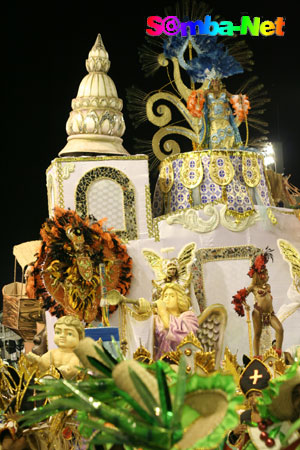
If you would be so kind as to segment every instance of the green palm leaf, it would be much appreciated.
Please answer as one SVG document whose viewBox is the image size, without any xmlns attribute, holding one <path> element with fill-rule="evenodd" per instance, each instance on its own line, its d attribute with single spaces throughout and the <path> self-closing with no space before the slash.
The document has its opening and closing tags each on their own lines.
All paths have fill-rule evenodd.
<svg viewBox="0 0 300 450">
<path fill-rule="evenodd" d="M 69 382 L 65 381 L 72 391 L 78 395 L 83 402 L 80 409 L 83 410 L 88 403 L 93 407 L 92 415 L 113 424 L 125 434 L 128 438 L 128 442 L 151 449 L 169 449 L 171 444 L 171 433 L 166 430 L 162 427 L 155 426 L 146 424 L 132 415 L 131 411 L 120 408 L 117 409 L 99 402 L 98 406 L 92 397 L 88 398 L 84 393 L 74 391 L 74 387 Z M 90 425 L 93 427 L 97 428 L 96 421 L 91 420 Z"/>
<path fill-rule="evenodd" d="M 184 358 L 181 358 L 180 360 L 176 383 L 174 387 L 173 411 L 173 416 L 171 421 L 171 425 L 173 428 L 180 427 L 182 411 L 184 403 L 184 399 L 186 387 L 186 380 L 187 376 L 186 369 L 186 364 Z"/>
<path fill-rule="evenodd" d="M 119 343 L 115 340 L 114 336 L 111 336 L 111 340 L 114 347 L 115 351 L 117 355 L 117 361 L 120 362 L 124 360 L 125 360 L 125 358 L 121 351 Z"/>
<path fill-rule="evenodd" d="M 80 400 L 73 398 L 59 398 L 52 403 L 48 403 L 47 405 L 35 409 L 30 411 L 22 412 L 22 416 L 20 417 L 19 422 L 22 427 L 26 427 L 42 421 L 48 418 L 57 414 L 57 413 L 65 411 L 69 409 L 73 409 L 76 410 L 80 408 Z M 90 411 L 92 408 L 90 405 Z"/>
<path fill-rule="evenodd" d="M 160 361 L 157 361 L 156 366 L 156 376 L 158 384 L 159 390 L 160 402 L 162 414 L 163 422 L 164 426 L 168 428 L 170 424 L 173 417 L 171 397 L 170 396 L 169 389 L 167 383 L 166 376 L 163 369 Z"/>
<path fill-rule="evenodd" d="M 110 368 L 113 369 L 118 362 L 104 346 L 102 346 L 101 350 L 99 347 L 95 345 L 94 347 L 96 351 L 105 364 Z"/>
<path fill-rule="evenodd" d="M 95 358 L 91 356 L 87 356 L 88 361 L 99 371 L 101 372 L 108 377 L 110 377 L 112 372 L 111 368 L 109 368 L 101 362 Z"/>
<path fill-rule="evenodd" d="M 151 425 L 154 425 L 156 422 L 155 418 L 151 415 L 148 414 L 146 410 L 145 410 L 140 406 L 138 402 L 137 402 L 126 392 L 119 389 L 116 389 L 116 391 L 135 411 L 139 416 Z"/>
<path fill-rule="evenodd" d="M 146 407 L 152 416 L 152 417 L 157 419 L 161 424 L 161 419 L 159 415 L 157 417 L 156 413 L 158 405 L 157 402 L 148 388 L 139 376 L 129 367 L 129 374 L 135 387 L 143 402 Z"/>
<path fill-rule="evenodd" d="M 87 394 L 92 394 L 98 399 L 102 399 L 106 398 L 109 399 L 112 394 L 113 389 L 115 389 L 115 384 L 113 380 L 108 378 L 96 378 L 91 377 L 86 381 L 75 382 L 73 386 L 79 386 L 82 391 Z M 70 391 L 64 384 L 62 379 L 60 380 L 42 381 L 42 384 L 36 385 L 30 388 L 40 392 L 29 398 L 33 401 L 44 400 L 47 398 L 70 395 Z"/>
<path fill-rule="evenodd" d="M 283 448 L 286 444 L 287 445 L 289 439 L 292 434 L 300 428 L 300 418 L 298 418 L 291 426 L 285 436 L 281 444 L 282 444 Z"/>
</svg>

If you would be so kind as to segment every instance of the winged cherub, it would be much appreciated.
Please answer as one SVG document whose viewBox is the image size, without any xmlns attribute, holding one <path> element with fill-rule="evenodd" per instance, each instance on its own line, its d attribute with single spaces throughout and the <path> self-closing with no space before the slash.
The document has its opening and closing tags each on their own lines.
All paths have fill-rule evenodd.
<svg viewBox="0 0 300 450">
<path fill-rule="evenodd" d="M 190 287 L 192 274 L 189 269 L 194 257 L 196 245 L 197 244 L 193 242 L 188 244 L 181 250 L 176 258 L 167 259 L 162 257 L 152 250 L 148 249 L 144 249 L 142 253 L 154 272 L 156 279 L 152 281 L 153 287 L 152 300 L 157 301 L 161 296 L 164 286 L 168 283 L 177 283 L 182 286 L 186 293 L 186 294 L 190 295 Z M 172 249 L 166 249 L 166 250 L 170 251 Z"/>
</svg>

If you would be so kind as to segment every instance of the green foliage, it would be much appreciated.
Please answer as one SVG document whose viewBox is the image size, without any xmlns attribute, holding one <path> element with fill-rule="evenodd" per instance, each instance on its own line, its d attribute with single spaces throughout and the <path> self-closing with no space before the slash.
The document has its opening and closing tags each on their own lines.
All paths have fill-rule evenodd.
<svg viewBox="0 0 300 450">
<path fill-rule="evenodd" d="M 183 423 L 189 423 L 189 419 L 184 416 L 192 413 L 197 419 L 197 410 L 190 411 L 184 405 L 186 392 L 190 394 L 200 389 L 221 389 L 227 394 L 229 404 L 225 422 L 217 427 L 217 437 L 208 436 L 202 443 L 207 444 L 206 448 L 212 448 L 219 443 L 228 429 L 235 426 L 237 419 L 236 408 L 240 401 L 235 395 L 235 386 L 231 377 L 219 374 L 205 377 L 187 375 L 184 359 L 181 359 L 178 372 L 173 371 L 168 364 L 159 361 L 149 366 L 141 365 L 156 377 L 159 395 L 159 402 L 152 394 L 140 375 L 129 367 L 129 374 L 137 392 L 144 403 L 139 403 L 126 392 L 118 388 L 112 376 L 112 370 L 121 358 L 115 359 L 104 350 L 96 349 L 102 362 L 92 357 L 90 362 L 103 373 L 103 377 L 86 374 L 84 381 L 46 380 L 40 385 L 33 386 L 37 394 L 30 399 L 35 400 L 50 399 L 45 406 L 24 412 L 20 420 L 21 427 L 27 427 L 40 422 L 60 412 L 67 411 L 71 409 L 77 412 L 76 420 L 79 424 L 79 430 L 82 436 L 89 440 L 91 450 L 95 444 L 107 446 L 115 444 L 124 445 L 129 449 L 140 447 L 150 450 L 170 450 L 184 436 Z"/>
</svg>

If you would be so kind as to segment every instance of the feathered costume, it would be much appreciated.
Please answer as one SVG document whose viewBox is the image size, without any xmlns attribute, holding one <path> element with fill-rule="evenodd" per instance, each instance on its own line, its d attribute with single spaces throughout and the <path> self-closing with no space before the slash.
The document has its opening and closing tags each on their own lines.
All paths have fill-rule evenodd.
<svg viewBox="0 0 300 450">
<path fill-rule="evenodd" d="M 187 27 L 186 36 L 179 33 L 175 35 L 165 35 L 155 38 L 147 36 L 146 42 L 139 51 L 142 67 L 147 76 L 156 72 L 161 66 L 167 70 L 168 82 L 156 91 L 148 94 L 134 87 L 128 90 L 128 103 L 129 115 L 137 127 L 147 120 L 159 128 L 150 141 L 136 138 L 136 150 L 149 153 L 150 170 L 154 170 L 162 160 L 183 150 L 183 144 L 173 139 L 166 140 L 166 136 L 179 135 L 191 140 L 194 150 L 206 148 L 218 149 L 237 148 L 248 148 L 250 143 L 248 125 L 265 135 L 267 124 L 259 117 L 266 111 L 261 107 L 270 100 L 266 97 L 262 84 L 257 84 L 257 77 L 253 76 L 245 82 L 235 95 L 231 95 L 223 88 L 216 99 L 208 86 L 212 79 L 224 79 L 253 69 L 253 55 L 246 42 L 235 37 L 221 37 L 198 34 L 192 34 Z M 221 17 L 213 17 L 212 8 L 203 2 L 199 3 L 193 0 L 182 0 L 180 7 L 179 3 L 175 5 L 176 16 L 183 23 L 202 21 L 209 14 L 216 21 Z M 239 130 L 240 123 L 244 121 L 246 128 L 246 137 L 244 145 Z M 180 72 L 186 72 L 191 82 L 190 88 L 185 84 Z M 173 74 L 169 71 L 170 61 L 173 66 Z M 174 15 L 173 6 L 170 15 Z M 246 95 L 240 94 L 246 90 Z M 180 122 L 186 123 L 183 127 Z M 164 101 L 161 106 L 160 101 Z"/>
<path fill-rule="evenodd" d="M 252 279 L 255 272 L 259 274 L 266 270 L 266 264 L 271 258 L 273 262 L 272 250 L 267 246 L 264 253 L 260 253 L 254 257 L 250 268 L 247 275 Z M 246 303 L 246 299 L 250 292 L 245 288 L 238 291 L 233 297 L 232 303 L 237 314 L 243 317 L 245 314 L 244 310 L 244 306 Z"/>
<path fill-rule="evenodd" d="M 42 238 L 42 242 L 38 258 L 34 268 L 36 298 L 41 298 L 45 309 L 58 317 L 69 314 L 74 315 L 88 323 L 97 318 L 101 320 L 100 302 L 103 292 L 116 289 L 125 296 L 129 290 L 132 275 L 131 271 L 132 261 L 127 252 L 126 248 L 121 242 L 117 235 L 112 232 L 103 229 L 103 221 L 93 222 L 89 219 L 84 220 L 73 211 L 61 209 L 57 207 L 53 218 L 47 219 L 42 226 L 40 233 Z M 101 274 L 100 264 L 104 265 L 104 274 Z M 113 311 L 117 308 L 113 306 L 109 310 Z"/>
</svg>

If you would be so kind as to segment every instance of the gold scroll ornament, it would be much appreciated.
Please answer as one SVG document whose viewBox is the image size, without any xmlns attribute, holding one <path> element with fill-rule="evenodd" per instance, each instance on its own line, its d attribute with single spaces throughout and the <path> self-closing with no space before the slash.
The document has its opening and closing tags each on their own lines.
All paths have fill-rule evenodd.
<svg viewBox="0 0 300 450">
<path fill-rule="evenodd" d="M 242 158 L 242 171 L 244 180 L 247 186 L 252 187 L 256 187 L 260 181 L 261 177 L 260 171 L 258 163 L 257 156 L 251 155 L 252 156 L 247 155 L 243 155 Z"/>
<path fill-rule="evenodd" d="M 210 159 L 209 171 L 212 181 L 219 185 L 224 186 L 228 185 L 232 180 L 234 176 L 234 168 L 230 160 L 228 155 L 220 154 L 214 154 L 215 152 L 211 154 Z"/>
<path fill-rule="evenodd" d="M 202 181 L 203 177 L 203 168 L 201 159 L 201 155 L 196 153 L 191 154 L 187 154 L 183 159 L 183 163 L 180 171 L 180 179 L 182 183 L 185 187 L 189 189 L 193 189 L 200 185 Z"/>
</svg>

